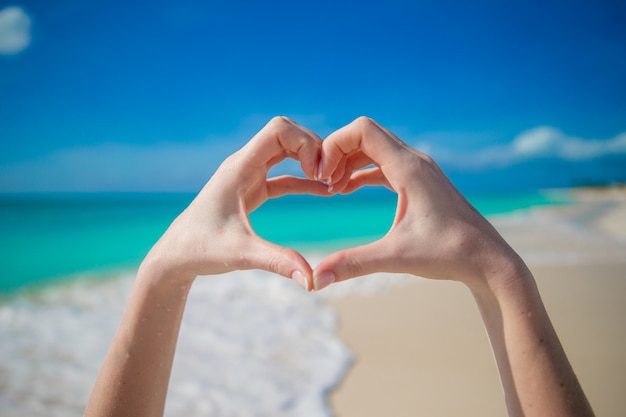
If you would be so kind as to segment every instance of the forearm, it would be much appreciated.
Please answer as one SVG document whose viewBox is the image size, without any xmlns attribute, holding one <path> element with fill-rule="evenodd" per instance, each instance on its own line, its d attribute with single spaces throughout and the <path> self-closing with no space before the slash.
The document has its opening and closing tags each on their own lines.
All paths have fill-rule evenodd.
<svg viewBox="0 0 626 417">
<path fill-rule="evenodd" d="M 502 280 L 503 285 L 479 288 L 471 288 L 483 318 L 495 356 L 505 393 L 508 411 L 511 416 L 593 416 L 593 412 L 573 371 L 542 302 L 533 277 L 527 268 L 518 264 L 508 272 L 515 274 Z"/>
<path fill-rule="evenodd" d="M 140 269 L 121 322 L 95 383 L 86 411 L 84 416 L 162 416 L 167 388 L 184 307 L 192 279 L 180 280 L 159 276 L 159 270 L 155 266 L 143 264 Z"/>
</svg>

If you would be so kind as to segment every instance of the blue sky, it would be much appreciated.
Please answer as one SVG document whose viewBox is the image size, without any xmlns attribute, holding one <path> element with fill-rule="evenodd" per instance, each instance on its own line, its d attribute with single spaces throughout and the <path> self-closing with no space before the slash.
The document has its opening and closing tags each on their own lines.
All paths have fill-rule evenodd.
<svg viewBox="0 0 626 417">
<path fill-rule="evenodd" d="M 279 2 L 208 1 L 192 0 L 139 2 L 92 0 L 22 1 L 0 3 L 0 191 L 197 191 L 222 159 L 247 141 L 272 115 L 285 114 L 323 136 L 361 115 L 373 117 L 411 144 L 432 154 L 461 188 L 510 189 L 562 186 L 583 181 L 626 180 L 626 4 L 622 1 L 491 1 Z"/>
</svg>

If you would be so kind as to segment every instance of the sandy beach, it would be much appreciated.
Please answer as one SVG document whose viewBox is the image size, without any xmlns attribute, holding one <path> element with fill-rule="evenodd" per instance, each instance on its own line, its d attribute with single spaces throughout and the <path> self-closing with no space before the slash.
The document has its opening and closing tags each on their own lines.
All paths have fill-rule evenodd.
<svg viewBox="0 0 626 417">
<path fill-rule="evenodd" d="M 478 311 L 469 292 L 463 285 L 451 282 L 438 282 L 417 278 L 372 295 L 352 296 L 330 300 L 339 315 L 339 334 L 354 354 L 354 363 L 337 389 L 331 394 L 330 403 L 337 417 L 390 415 L 395 416 L 506 416 L 506 409 L 494 360 Z M 597 415 L 622 417 L 626 412 L 626 397 L 622 394 L 626 383 L 626 304 L 623 299 L 626 294 L 626 201 L 623 189 L 577 190 L 571 195 L 579 202 L 573 205 L 537 209 L 530 213 L 491 219 L 494 224 L 514 248 L 520 252 L 531 268 L 539 285 L 544 302 L 567 354 Z"/>
<path fill-rule="evenodd" d="M 326 417 L 379 416 L 505 416 L 506 408 L 487 336 L 470 292 L 461 284 L 384 273 L 339 283 L 315 294 L 307 293 L 291 281 L 267 272 L 253 270 L 197 279 L 187 303 L 168 394 L 165 416 L 241 415 Z M 626 326 L 623 321 L 626 313 L 626 204 L 623 190 L 607 190 L 576 190 L 572 195 L 577 204 L 551 205 L 490 218 L 495 226 L 530 265 L 562 343 L 598 416 L 626 416 Z M 134 270 L 124 270 L 101 277 L 85 275 L 56 284 L 37 287 L 0 300 L 0 415 L 10 417 L 33 416 L 81 416 L 92 385 L 120 317 L 135 277 Z M 311 253 L 311 261 L 318 261 L 325 253 Z"/>
</svg>

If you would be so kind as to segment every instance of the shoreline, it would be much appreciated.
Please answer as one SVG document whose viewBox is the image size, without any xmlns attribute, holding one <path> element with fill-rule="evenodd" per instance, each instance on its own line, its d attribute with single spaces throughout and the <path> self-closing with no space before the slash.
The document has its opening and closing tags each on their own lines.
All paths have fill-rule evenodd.
<svg viewBox="0 0 626 417">
<path fill-rule="evenodd" d="M 354 362 L 339 385 L 328 397 L 335 417 L 393 415 L 419 415 L 442 416 L 456 415 L 497 416 L 507 415 L 504 398 L 488 339 L 478 312 L 470 293 L 462 284 L 413 278 L 405 282 L 401 287 L 391 286 L 369 295 L 350 295 L 329 300 L 339 317 L 338 335 L 353 352 Z M 495 226 L 528 263 L 540 288 L 542 297 L 568 356 L 597 415 L 620 416 L 626 412 L 626 401 L 619 389 L 626 385 L 626 331 L 621 321 L 626 314 L 622 298 L 626 291 L 626 197 L 622 188 L 604 189 L 576 189 L 570 191 L 575 203 L 571 205 L 539 207 L 525 213 L 489 218 Z"/>
<path fill-rule="evenodd" d="M 282 404 L 293 404 L 301 415 L 347 417 L 354 415 L 457 415 L 504 416 L 504 402 L 489 343 L 470 293 L 460 284 L 384 273 L 341 283 L 311 295 L 287 279 L 260 271 L 238 271 L 228 276 L 198 278 L 186 309 L 168 399 L 171 414 L 203 415 L 200 410 L 231 410 L 233 414 L 262 409 L 269 415 L 282 415 Z M 575 204 L 538 207 L 489 218 L 532 267 L 557 330 L 598 415 L 624 415 L 626 405 L 617 389 L 626 385 L 625 332 L 619 321 L 626 313 L 621 299 L 625 293 L 626 241 L 620 237 L 626 229 L 624 198 L 594 191 Z M 81 415 L 91 385 L 118 322 L 134 278 L 134 269 L 95 279 L 68 279 L 0 296 L 0 326 L 7 341 L 0 350 L 0 415 Z M 304 253 L 314 266 L 330 249 Z M 225 375 L 230 375 L 228 394 L 220 390 Z M 242 392 L 255 401 L 241 402 Z M 256 369 L 254 376 L 244 369 Z"/>
<path fill-rule="evenodd" d="M 12 221 L 0 244 L 7 249 L 0 261 L 6 269 L 0 280 L 0 295 L 5 297 L 20 291 L 53 286 L 67 279 L 71 281 L 82 276 L 95 275 L 100 276 L 113 275 L 120 270 L 134 271 L 143 257 L 162 232 L 182 208 L 187 194 L 130 193 L 93 193 L 43 194 L 39 193 L 20 197 L 13 196 L 8 201 L 17 204 L 28 202 L 27 207 L 18 210 L 14 207 L 0 205 L 0 209 L 7 210 L 6 219 L 19 219 L 17 223 Z M 489 214 L 495 210 L 494 218 L 514 216 L 519 212 L 524 213 L 530 208 L 524 204 L 538 204 L 539 208 L 550 207 L 551 202 L 557 206 L 569 201 L 576 190 L 563 189 L 511 194 L 511 200 L 501 195 L 486 195 L 476 194 L 471 200 Z M 355 236 L 354 226 L 341 238 L 342 229 L 334 230 L 336 240 L 314 240 L 306 242 L 289 240 L 286 236 L 266 236 L 271 240 L 277 238 L 276 242 L 321 259 L 325 253 L 372 241 L 384 235 L 392 220 L 394 213 L 393 199 L 387 199 L 371 214 L 388 220 L 386 228 L 370 232 L 370 236 Z M 141 227 L 132 226 L 128 230 L 128 223 L 115 221 L 126 208 L 125 203 L 130 203 L 132 219 L 140 219 Z M 156 207 L 147 220 L 139 215 L 148 203 L 153 200 L 163 202 L 165 206 Z M 32 250 L 47 257 L 38 263 L 25 262 Z M 85 239 L 89 239 L 94 249 L 88 256 L 82 253 Z M 73 227 L 68 231 L 57 224 L 72 224 L 77 217 L 81 220 L 81 227 Z M 132 237 L 131 242 L 117 250 L 125 233 Z M 106 228 L 102 228 L 102 222 L 91 223 L 92 219 L 101 216 L 108 221 Z M 19 217 L 25 210 L 35 221 L 36 228 L 32 228 L 32 219 Z M 340 212 L 345 216 L 346 207 L 339 204 Z M 584 191 L 593 194 L 595 189 Z M 107 211 L 113 209 L 113 215 Z M 85 206 L 88 213 L 83 213 Z"/>
</svg>

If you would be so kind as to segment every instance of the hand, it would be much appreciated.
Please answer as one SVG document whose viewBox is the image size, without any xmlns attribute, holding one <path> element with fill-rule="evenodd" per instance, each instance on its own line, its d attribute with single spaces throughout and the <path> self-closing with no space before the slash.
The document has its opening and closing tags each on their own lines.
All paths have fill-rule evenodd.
<svg viewBox="0 0 626 417">
<path fill-rule="evenodd" d="M 331 254 L 315 270 L 314 288 L 320 289 L 332 282 L 380 271 L 409 273 L 434 278 L 459 280 L 469 285 L 477 301 L 493 347 L 511 415 L 528 416 L 536 414 L 593 416 L 592 411 L 564 353 L 544 308 L 533 280 L 520 259 L 491 226 L 460 194 L 429 157 L 409 147 L 388 131 L 369 119 L 361 118 L 334 133 L 323 142 L 316 135 L 285 118 L 272 119 L 245 147 L 225 161 L 192 203 L 174 222 L 149 253 L 141 266 L 118 330 L 94 386 L 85 415 L 162 415 L 179 329 L 190 284 L 197 275 L 216 274 L 239 269 L 259 268 L 292 277 L 307 289 L 311 289 L 311 268 L 304 258 L 295 251 L 268 242 L 255 235 L 247 215 L 268 198 L 290 193 L 328 194 L 328 189 L 346 193 L 368 184 L 386 185 L 399 194 L 396 216 L 390 231 L 377 242 Z M 308 179 L 285 177 L 267 180 L 267 170 L 287 157 L 298 159 Z M 493 289 L 508 280 L 510 284 L 502 292 Z M 313 180 L 326 178 L 328 186 Z M 371 169 L 360 169 L 371 164 L 376 166 Z"/>
<path fill-rule="evenodd" d="M 486 283 L 496 276 L 501 281 L 507 269 L 524 268 L 520 259 L 483 216 L 478 213 L 457 190 L 430 157 L 408 146 L 390 132 L 369 118 L 361 118 L 334 132 L 324 141 L 319 176 L 328 182 L 330 191 L 348 193 L 364 185 L 384 185 L 399 194 L 395 218 L 390 230 L 383 238 L 370 244 L 341 251 L 328 256 L 314 271 L 315 289 L 320 289 L 331 283 L 375 272 L 388 272 L 407 273 L 430 278 L 460 280 L 471 286 Z M 374 168 L 360 169 L 373 164 Z"/>
<path fill-rule="evenodd" d="M 328 196 L 326 186 L 314 180 L 321 153 L 322 141 L 317 135 L 284 117 L 275 117 L 240 150 L 225 160 L 210 180 L 184 212 L 175 220 L 147 257 L 145 263 L 158 265 L 157 269 L 168 275 L 175 274 L 191 280 L 199 275 L 218 274 L 241 269 L 262 269 L 293 278 L 306 289 L 310 289 L 312 270 L 306 260 L 296 251 L 273 244 L 259 237 L 252 228 L 247 215 L 268 199 L 286 194 L 305 193 Z M 267 180 L 269 168 L 288 157 L 299 160 L 306 179 L 285 176 Z"/>
</svg>

